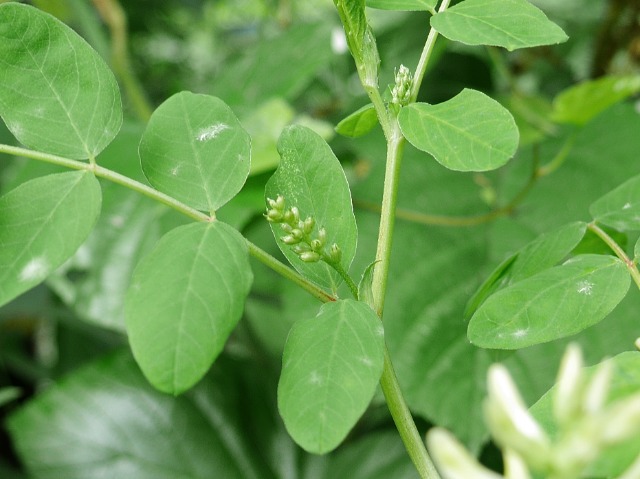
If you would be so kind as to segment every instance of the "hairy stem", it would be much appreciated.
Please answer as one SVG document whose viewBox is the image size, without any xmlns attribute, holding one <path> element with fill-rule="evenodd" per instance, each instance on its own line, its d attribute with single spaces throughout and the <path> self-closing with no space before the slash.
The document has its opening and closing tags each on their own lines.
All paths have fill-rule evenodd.
<svg viewBox="0 0 640 479">
<path fill-rule="evenodd" d="M 627 269 L 638 288 L 640 289 L 640 273 L 634 261 L 627 256 L 624 250 L 620 247 L 616 241 L 603 230 L 593 222 L 588 224 L 588 229 L 594 233 L 608 245 L 610 249 L 614 252 L 619 259 L 623 261 Z"/>
<path fill-rule="evenodd" d="M 188 206 L 172 197 L 153 188 L 114 171 L 97 165 L 14 146 L 0 144 L 0 153 L 28 158 L 53 164 L 71 169 L 91 171 L 97 176 L 142 194 L 149 198 L 165 205 L 194 220 L 204 222 L 215 221 L 215 216 L 211 216 Z M 302 276 L 294 270 L 267 253 L 251 242 L 246 240 L 251 255 L 271 269 L 297 284 L 310 294 L 323 302 L 336 301 L 334 297 Z"/>
</svg>

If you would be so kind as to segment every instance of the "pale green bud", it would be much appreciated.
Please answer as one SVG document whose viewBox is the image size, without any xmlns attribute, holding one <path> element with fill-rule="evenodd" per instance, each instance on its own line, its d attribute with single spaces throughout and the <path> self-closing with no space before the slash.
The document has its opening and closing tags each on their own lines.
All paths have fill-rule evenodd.
<svg viewBox="0 0 640 479">
<path fill-rule="evenodd" d="M 293 221 L 290 223 L 294 223 L 297 224 L 300 220 L 299 208 L 295 207 L 295 206 L 290 209 L 291 215 L 292 213 Z"/>
<path fill-rule="evenodd" d="M 277 223 L 281 222 L 284 217 L 284 216 L 282 212 L 275 209 L 269 209 L 266 214 L 265 216 L 268 222 Z"/>
<path fill-rule="evenodd" d="M 600 438 L 605 445 L 613 445 L 623 441 L 632 437 L 636 437 L 640 428 L 640 392 L 624 399 L 617 401 L 605 410 L 601 420 Z"/>
<path fill-rule="evenodd" d="M 501 476 L 487 469 L 483 466 L 470 454 L 465 449 L 455 438 L 452 434 L 441 428 L 432 428 L 427 435 L 427 445 L 444 479 L 502 479 Z"/>
<path fill-rule="evenodd" d="M 322 249 L 324 245 L 323 244 L 319 239 L 314 239 L 310 242 L 310 246 L 312 250 L 319 253 Z"/>
<path fill-rule="evenodd" d="M 293 248 L 293 250 L 294 252 L 299 255 L 305 252 L 307 252 L 311 251 L 309 245 L 302 243 L 297 245 Z"/>
<path fill-rule="evenodd" d="M 301 227 L 305 234 L 311 234 L 315 226 L 315 220 L 311 217 L 307 217 L 304 222 L 302 227 Z"/>
<path fill-rule="evenodd" d="M 560 424 L 566 424 L 574 420 L 581 414 L 582 404 L 583 377 L 582 370 L 583 363 L 580 348 L 575 344 L 570 344 L 567 348 L 560 365 L 554 396 L 553 405 L 554 416 Z"/>
<path fill-rule="evenodd" d="M 298 229 L 292 229 L 292 230 L 289 235 L 282 237 L 281 236 L 281 240 L 286 244 L 289 245 L 294 245 L 299 243 L 302 241 L 303 237 L 302 231 Z"/>
<path fill-rule="evenodd" d="M 304 252 L 299 255 L 300 259 L 305 262 L 316 262 L 320 260 L 320 255 L 317 253 L 313 251 L 306 251 L 308 252 Z"/>
<path fill-rule="evenodd" d="M 514 451 L 506 447 L 503 454 L 504 458 L 504 479 L 531 479 L 531 475 L 525 462 L 520 455 L 519 455 Z"/>
<path fill-rule="evenodd" d="M 488 389 L 489 395 L 485 403 L 485 417 L 492 434 L 499 444 L 505 447 L 510 447 L 520 454 L 527 463 L 540 469 L 544 468 L 549 459 L 550 445 L 549 440 L 541 427 L 529 412 L 506 368 L 499 364 L 494 364 L 489 368 L 488 379 Z"/>
<path fill-rule="evenodd" d="M 326 230 L 324 228 L 320 228 L 318 232 L 317 239 L 321 242 L 323 246 L 326 244 L 327 236 Z"/>
<path fill-rule="evenodd" d="M 340 248 L 339 247 L 336 243 L 333 243 L 330 248 L 329 251 L 328 256 L 331 263 L 339 263 L 341 260 L 342 253 Z"/>
<path fill-rule="evenodd" d="M 591 378 L 584 394 L 583 407 L 583 411 L 587 414 L 593 414 L 599 412 L 604 407 L 608 394 L 612 376 L 613 374 L 613 363 L 610 361 L 604 361 L 599 365 Z"/>
<path fill-rule="evenodd" d="M 282 230 L 286 232 L 287 233 L 291 233 L 292 229 L 293 230 L 292 226 L 287 223 L 282 223 L 280 226 Z"/>
<path fill-rule="evenodd" d="M 392 96 L 391 103 L 402 106 L 407 105 L 410 99 L 412 84 L 413 81 L 411 73 L 408 68 L 403 65 L 402 64 L 396 72 L 395 79 L 395 83 L 392 89 Z"/>
</svg>

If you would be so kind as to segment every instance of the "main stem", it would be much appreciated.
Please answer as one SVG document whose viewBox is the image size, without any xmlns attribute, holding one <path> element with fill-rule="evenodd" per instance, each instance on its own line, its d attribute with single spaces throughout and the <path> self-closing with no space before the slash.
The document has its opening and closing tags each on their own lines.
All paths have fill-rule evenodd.
<svg viewBox="0 0 640 479">
<path fill-rule="evenodd" d="M 634 261 L 627 256 L 624 250 L 620 247 L 616 241 L 603 230 L 593 222 L 587 225 L 587 227 L 608 245 L 610 249 L 614 252 L 619 259 L 623 261 L 629 273 L 639 289 L 640 289 L 640 273 Z"/>
</svg>

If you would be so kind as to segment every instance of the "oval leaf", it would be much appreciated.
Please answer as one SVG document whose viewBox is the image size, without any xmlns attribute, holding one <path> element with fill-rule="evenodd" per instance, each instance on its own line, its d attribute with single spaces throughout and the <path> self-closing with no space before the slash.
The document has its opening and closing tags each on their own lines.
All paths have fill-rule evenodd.
<svg viewBox="0 0 640 479">
<path fill-rule="evenodd" d="M 620 260 L 614 257 L 601 255 L 580 255 L 560 266 L 551 268 L 497 292 L 486 300 L 471 318 L 468 330 L 468 336 L 471 342 L 480 347 L 496 349 L 517 349 L 569 336 L 583 330 L 605 318 L 625 296 L 630 283 L 630 278 L 625 266 Z"/>
<path fill-rule="evenodd" d="M 253 277 L 249 263 L 247 246 L 241 235 L 231 227 L 220 222 L 191 224 L 177 228 L 165 235 L 136 268 L 125 302 L 125 317 L 129 340 L 135 357 L 146 377 L 159 390 L 175 394 L 185 391 L 202 378 L 222 349 L 228 337 L 240 318 Z"/>
<path fill-rule="evenodd" d="M 141 139 L 139 152 L 144 173 L 154 187 L 197 209 L 212 212 L 233 198 L 244 185 L 250 169 L 250 138 L 230 108 L 221 100 L 211 96 L 191 93 L 186 91 L 174 95 L 164 102 L 153 114 Z"/>
<path fill-rule="evenodd" d="M 9 129 L 20 142 L 31 148 L 75 159 L 83 159 L 94 157 L 110 143 L 119 130 L 122 122 L 121 98 L 117 83 L 112 73 L 97 53 L 79 36 L 70 28 L 48 14 L 29 6 L 11 2 L 0 6 L 0 56 L 2 63 L 0 70 L 0 114 Z"/>
<path fill-rule="evenodd" d="M 382 323 L 370 307 L 363 303 L 351 300 L 344 300 L 323 305 L 317 317 L 299 320 L 294 325 L 287 339 L 283 355 L 283 366 L 278 388 L 278 406 L 288 432 L 301 447 L 312 453 L 323 454 L 337 447 L 364 412 L 372 398 L 381 375 L 383 366 L 384 344 Z"/>
<path fill-rule="evenodd" d="M 377 114 L 373 105 L 374 104 L 368 104 L 354 112 L 339 122 L 335 128 L 336 132 L 347 137 L 359 137 L 371 131 L 378 123 Z"/>
<path fill-rule="evenodd" d="M 40 283 L 52 272 L 72 256 L 89 235 L 100 213 L 101 199 L 100 185 L 94 176 L 87 172 L 67 172 L 38 178 L 24 183 L 0 198 L 0 306 Z"/>
<path fill-rule="evenodd" d="M 448 39 L 461 42 L 470 45 L 490 45 L 503 47 L 511 51 L 515 49 L 560 43 L 566 41 L 568 37 L 560 27 L 549 20 L 543 12 L 526 0 L 466 0 L 442 12 L 438 13 L 431 18 L 431 26 Z"/>
<path fill-rule="evenodd" d="M 444 166 L 452 170 L 463 171 L 485 171 L 495 169 L 505 164 L 515 153 L 518 146 L 519 136 L 518 129 L 511 114 L 497 102 L 479 91 L 465 89 L 449 101 L 434 105 L 419 103 L 409 105 L 401 110 L 398 118 L 401 129 L 406 139 L 417 148 L 430 154 Z"/>
<path fill-rule="evenodd" d="M 608 76 L 584 82 L 566 89 L 554 99 L 553 106 L 552 119 L 557 122 L 584 125 L 607 108 L 640 91 L 640 76 Z"/>
<path fill-rule="evenodd" d="M 488 278 L 478 289 L 469 301 L 464 314 L 465 320 L 469 318 L 488 297 L 499 290 L 533 275 L 555 265 L 562 260 L 580 243 L 586 231 L 586 222 L 575 222 L 541 235 L 537 238 L 506 259 L 492 272 Z"/>
<path fill-rule="evenodd" d="M 437 0 L 366 0 L 366 6 L 373 8 L 386 10 L 409 11 L 418 11 L 425 10 L 434 13 L 437 2 Z"/>
<path fill-rule="evenodd" d="M 640 176 L 637 176 L 627 181 L 615 189 L 594 202 L 590 207 L 590 213 L 596 221 L 621 231 L 640 230 Z"/>
<path fill-rule="evenodd" d="M 281 158 L 280 165 L 266 185 L 266 196 L 271 199 L 281 195 L 285 198 L 286 208 L 297 207 L 303 219 L 310 216 L 315 219 L 316 228 L 325 228 L 327 235 L 327 246 L 336 243 L 342 251 L 342 265 L 347 271 L 356 252 L 357 232 L 349 187 L 343 169 L 329 146 L 319 135 L 308 128 L 296 124 L 284 130 L 278 142 L 278 148 Z M 291 264 L 302 274 L 318 284 L 335 290 L 342 280 L 338 274 L 324 262 L 305 263 L 293 252 L 291 247 L 282 242 L 281 238 L 284 234 L 279 225 L 270 224 L 278 245 Z"/>
</svg>

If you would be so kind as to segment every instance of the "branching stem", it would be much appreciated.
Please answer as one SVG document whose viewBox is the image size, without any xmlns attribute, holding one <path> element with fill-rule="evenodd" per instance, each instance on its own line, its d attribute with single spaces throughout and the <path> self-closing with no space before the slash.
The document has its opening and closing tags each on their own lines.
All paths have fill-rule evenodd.
<svg viewBox="0 0 640 479">
<path fill-rule="evenodd" d="M 625 252 L 611 236 L 609 235 L 594 222 L 588 224 L 588 229 L 597 235 L 600 239 L 604 241 L 620 260 L 622 260 L 635 283 L 640 290 L 640 272 L 634 260 L 630 259 Z"/>
<path fill-rule="evenodd" d="M 184 215 L 196 221 L 206 222 L 215 221 L 215 216 L 211 216 L 188 206 L 172 197 L 142 183 L 109 169 L 88 163 L 14 146 L 0 144 L 0 153 L 28 158 L 76 170 L 84 170 L 93 172 L 96 176 L 120 185 L 144 195 L 175 210 Z M 251 255 L 271 269 L 297 284 L 303 289 L 313 296 L 324 302 L 329 301 L 336 301 L 334 297 L 305 278 L 295 271 L 261 249 L 250 241 L 246 240 Z"/>
</svg>

